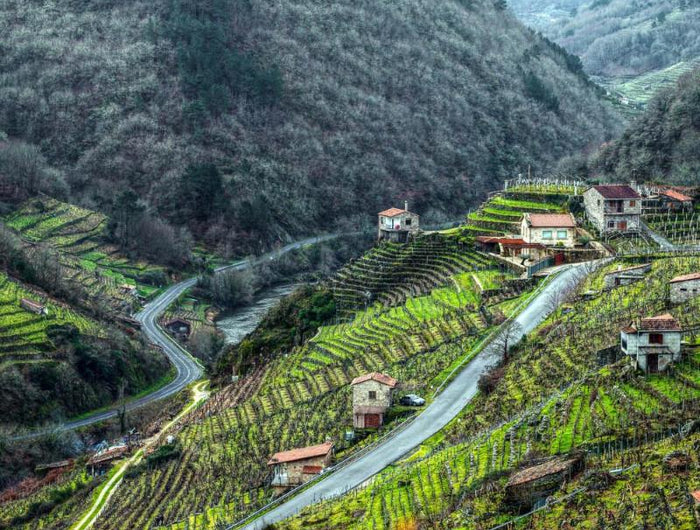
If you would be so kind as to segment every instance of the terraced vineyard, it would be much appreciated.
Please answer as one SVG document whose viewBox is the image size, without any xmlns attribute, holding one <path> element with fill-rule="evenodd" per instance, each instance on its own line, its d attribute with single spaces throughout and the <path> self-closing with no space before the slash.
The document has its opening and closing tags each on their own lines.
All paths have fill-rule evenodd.
<svg viewBox="0 0 700 530">
<path fill-rule="evenodd" d="M 363 309 L 374 304 L 394 306 L 402 303 L 410 297 L 428 293 L 436 287 L 449 281 L 451 276 L 460 272 L 494 267 L 492 262 L 473 252 L 468 252 L 468 248 L 455 238 L 437 234 L 417 238 L 405 245 L 390 243 L 382 243 L 360 258 L 339 271 L 332 283 L 332 288 L 340 314 L 348 318 L 356 309 Z"/>
<path fill-rule="evenodd" d="M 558 213 L 566 211 L 566 203 L 569 196 L 574 196 L 578 191 L 572 187 L 554 186 L 550 187 L 521 185 L 512 187 L 491 197 L 475 212 L 470 213 L 467 217 L 467 223 L 463 230 L 474 236 L 480 235 L 491 236 L 520 233 L 520 221 L 524 213 Z"/>
<path fill-rule="evenodd" d="M 551 317 L 518 350 L 493 393 L 478 396 L 455 422 L 432 441 L 404 462 L 383 473 L 366 488 L 338 500 L 308 509 L 303 515 L 281 525 L 285 528 L 356 528 L 391 529 L 408 523 L 429 526 L 440 522 L 448 527 L 489 528 L 510 519 L 516 514 L 504 507 L 504 488 L 510 471 L 529 459 L 587 449 L 591 455 L 589 466 L 600 466 L 628 447 L 650 445 L 700 414 L 700 349 L 696 348 L 670 374 L 645 376 L 634 372 L 626 359 L 601 367 L 607 360 L 599 355 L 619 340 L 619 328 L 637 315 L 655 314 L 666 309 L 664 290 L 667 281 L 676 274 L 700 268 L 699 258 L 658 259 L 644 282 L 618 288 L 593 300 L 576 300 L 571 313 Z M 699 325 L 700 299 L 672 309 L 686 329 Z M 601 287 L 603 274 L 618 266 L 612 263 L 581 287 L 581 292 Z"/>
<path fill-rule="evenodd" d="M 678 245 L 696 245 L 700 244 L 700 211 L 696 211 L 692 212 L 657 214 L 645 216 L 645 221 L 651 229 L 667 238 L 671 242 Z"/>
<path fill-rule="evenodd" d="M 322 327 L 314 338 L 276 358 L 271 364 L 244 378 L 192 414 L 177 435 L 180 454 L 177 459 L 150 471 L 144 470 L 128 478 L 98 522 L 96 528 L 213 528 L 217 521 L 229 521 L 244 515 L 270 499 L 271 491 L 265 486 L 268 471 L 266 464 L 269 455 L 279 450 L 319 443 L 328 438 L 335 440 L 339 459 L 371 440 L 373 435 L 354 446 L 343 441 L 344 432 L 352 422 L 350 381 L 357 375 L 376 370 L 387 372 L 400 379 L 402 391 L 416 391 L 428 396 L 456 363 L 469 358 L 473 346 L 514 308 L 516 300 L 528 292 L 504 291 L 503 296 L 483 300 L 475 278 L 490 286 L 505 283 L 509 276 L 498 272 L 491 263 L 465 248 L 459 257 L 461 263 L 479 263 L 485 270 L 452 276 L 450 272 L 464 270 L 461 266 L 444 272 L 441 286 L 422 296 L 408 297 L 404 304 L 394 300 L 357 311 L 352 321 Z M 391 417 L 394 423 L 410 412 L 399 407 Z M 392 249 L 398 255 L 412 254 L 396 248 Z M 243 387 L 252 390 L 239 392 L 234 389 Z M 367 258 L 375 259 L 376 249 Z"/>
<path fill-rule="evenodd" d="M 9 279 L 5 274 L 0 273 L 0 365 L 44 362 L 49 359 L 54 348 L 47 334 L 47 330 L 50 326 L 68 324 L 73 325 L 84 334 L 99 335 L 101 330 L 97 323 L 90 321 L 63 305 L 51 300 L 44 302 L 49 315 L 44 316 L 27 311 L 20 306 L 20 301 L 24 298 L 39 302 L 47 297 L 38 292 L 34 292 Z"/>
<path fill-rule="evenodd" d="M 166 280 L 163 269 L 146 263 L 131 261 L 120 254 L 117 248 L 104 242 L 104 237 L 107 221 L 105 215 L 45 197 L 28 200 L 16 211 L 3 220 L 4 224 L 17 231 L 28 244 L 43 243 L 55 248 L 59 253 L 65 277 L 83 285 L 95 300 L 108 300 L 114 308 L 129 309 L 135 302 L 133 295 L 125 286 L 137 286 L 141 295 L 149 296 L 156 290 L 152 284 Z"/>
</svg>

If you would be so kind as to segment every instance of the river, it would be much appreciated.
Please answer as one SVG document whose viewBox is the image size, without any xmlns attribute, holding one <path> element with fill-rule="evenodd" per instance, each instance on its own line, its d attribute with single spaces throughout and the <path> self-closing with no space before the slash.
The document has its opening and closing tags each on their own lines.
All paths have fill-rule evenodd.
<svg viewBox="0 0 700 530">
<path fill-rule="evenodd" d="M 224 334 L 226 344 L 238 344 L 244 337 L 255 329 L 264 317 L 267 312 L 281 299 L 291 293 L 298 286 L 294 284 L 289 285 L 281 285 L 270 288 L 263 291 L 257 295 L 252 303 L 241 307 L 225 314 L 217 320 L 216 325 L 219 330 Z"/>
</svg>

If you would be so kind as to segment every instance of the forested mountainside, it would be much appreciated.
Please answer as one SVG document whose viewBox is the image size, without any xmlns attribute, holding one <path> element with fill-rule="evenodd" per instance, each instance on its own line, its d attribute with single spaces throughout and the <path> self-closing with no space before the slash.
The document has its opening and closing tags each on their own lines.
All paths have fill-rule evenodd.
<svg viewBox="0 0 700 530">
<path fill-rule="evenodd" d="M 454 217 L 502 179 L 532 166 L 543 172 L 562 156 L 610 139 L 619 131 L 619 117 L 601 103 L 598 93 L 581 72 L 576 61 L 523 26 L 501 3 L 482 0 L 405 0 L 384 3 L 365 0 L 256 2 L 245 0 L 20 1 L 8 0 L 0 5 L 0 128 L 10 141 L 22 141 L 39 148 L 50 167 L 55 189 L 117 218 L 128 218 L 137 209 L 136 198 L 174 227 L 187 227 L 196 237 L 219 249 L 251 247 L 283 237 L 328 230 L 407 198 L 427 221 Z M 0 177 L 14 184 L 14 172 L 5 170 Z"/>
<path fill-rule="evenodd" d="M 668 183 L 697 185 L 700 173 L 700 67 L 680 78 L 675 87 L 661 92 L 653 99 L 644 114 L 631 124 L 620 139 L 603 147 L 593 159 L 592 166 L 593 172 L 610 176 L 614 175 L 619 180 L 632 179 L 641 180 L 645 179 Z"/>
<path fill-rule="evenodd" d="M 649 71 L 661 70 L 681 62 L 693 61 L 700 57 L 700 1 L 692 0 L 540 0 L 533 2 L 526 0 L 512 0 L 508 3 L 522 20 L 582 59 L 585 69 L 589 74 L 607 77 L 616 77 L 626 75 L 639 75 Z"/>
</svg>

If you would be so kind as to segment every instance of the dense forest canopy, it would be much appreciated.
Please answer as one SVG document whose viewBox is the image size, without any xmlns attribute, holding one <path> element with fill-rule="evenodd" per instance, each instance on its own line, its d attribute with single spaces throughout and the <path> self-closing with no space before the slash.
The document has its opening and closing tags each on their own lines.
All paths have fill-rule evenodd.
<svg viewBox="0 0 700 530">
<path fill-rule="evenodd" d="M 517 15 L 525 22 L 566 48 L 570 52 L 581 57 L 588 74 L 604 76 L 638 75 L 645 72 L 666 68 L 681 61 L 691 61 L 700 58 L 700 0 L 511 0 L 510 4 Z"/>
<path fill-rule="evenodd" d="M 620 139 L 604 147 L 592 162 L 594 172 L 624 180 L 654 181 L 697 186 L 700 176 L 700 68 L 682 76 L 675 88 L 663 91 L 654 98 L 646 112 L 629 127 Z"/>
<path fill-rule="evenodd" d="M 407 199 L 427 222 L 455 218 L 500 181 L 532 167 L 544 173 L 561 157 L 613 138 L 619 131 L 619 117 L 606 107 L 573 58 L 519 23 L 503 4 L 484 0 L 405 0 L 384 3 L 365 0 L 257 2 L 212 0 L 40 1 L 7 0 L 0 7 L 0 130 L 8 142 L 36 149 L 53 177 L 47 189 L 111 214 L 128 224 L 114 227 L 115 238 L 126 233 L 125 246 L 149 246 L 145 232 L 156 231 L 178 248 L 189 242 L 189 234 L 224 252 L 253 250 L 272 241 L 329 230 L 351 221 L 353 227 L 383 208 Z M 14 178 L 10 168 L 0 178 Z"/>
</svg>

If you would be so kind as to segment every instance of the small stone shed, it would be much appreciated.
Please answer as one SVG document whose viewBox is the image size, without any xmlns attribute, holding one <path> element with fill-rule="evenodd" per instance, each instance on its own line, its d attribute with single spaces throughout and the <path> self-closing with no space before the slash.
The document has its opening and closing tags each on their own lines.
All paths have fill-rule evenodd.
<svg viewBox="0 0 700 530">
<path fill-rule="evenodd" d="M 109 468 L 112 462 L 121 458 L 128 454 L 130 450 L 127 445 L 119 445 L 117 446 L 113 446 L 97 453 L 90 458 L 87 463 L 91 470 L 91 474 L 102 474 L 108 468 Z"/>
<path fill-rule="evenodd" d="M 191 332 L 191 324 L 186 320 L 179 318 L 175 318 L 166 322 L 165 326 L 167 331 L 177 338 L 182 339 L 186 339 L 190 336 Z"/>
<path fill-rule="evenodd" d="M 647 263 L 639 265 L 624 268 L 620 266 L 617 270 L 605 274 L 604 279 L 604 289 L 613 289 L 614 287 L 628 285 L 642 279 L 651 269 L 651 263 Z"/>
<path fill-rule="evenodd" d="M 670 280 L 670 286 L 669 293 L 671 303 L 675 304 L 684 302 L 700 295 L 700 272 L 677 276 Z"/>
<path fill-rule="evenodd" d="M 320 473 L 331 464 L 334 444 L 330 441 L 319 445 L 295 449 L 274 454 L 267 464 L 273 468 L 273 476 L 271 486 L 280 492 L 288 488 L 298 486 L 307 482 Z"/>
<path fill-rule="evenodd" d="M 547 497 L 559 489 L 563 483 L 582 469 L 583 465 L 583 459 L 580 455 L 566 459 L 556 459 L 520 470 L 511 476 L 506 486 L 505 493 L 505 500 L 507 504 L 519 509 L 527 509 L 533 506 L 537 501 Z"/>
<path fill-rule="evenodd" d="M 681 357 L 681 349 L 682 329 L 678 321 L 669 313 L 649 318 L 643 318 L 638 324 L 634 322 L 620 330 L 621 351 L 630 358 L 635 367 L 648 373 L 655 373 L 663 371 L 673 362 L 679 361 Z"/>
<path fill-rule="evenodd" d="M 613 184 L 611 185 L 601 185 L 593 186 L 584 192 L 584 202 L 587 218 L 602 234 L 609 233 L 635 233 L 639 231 L 641 226 L 641 217 L 642 199 L 638 192 L 629 185 Z"/>
<path fill-rule="evenodd" d="M 353 390 L 353 426 L 358 429 L 369 428 L 377 428 L 383 425 L 386 411 L 392 404 L 393 392 L 398 383 L 393 377 L 377 372 L 373 372 L 354 379 L 351 383 Z"/>
</svg>

